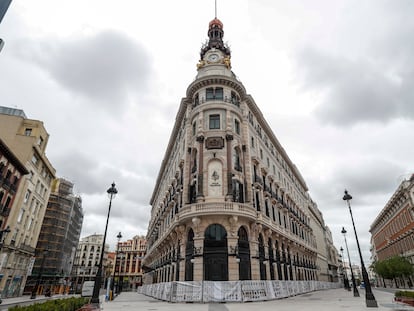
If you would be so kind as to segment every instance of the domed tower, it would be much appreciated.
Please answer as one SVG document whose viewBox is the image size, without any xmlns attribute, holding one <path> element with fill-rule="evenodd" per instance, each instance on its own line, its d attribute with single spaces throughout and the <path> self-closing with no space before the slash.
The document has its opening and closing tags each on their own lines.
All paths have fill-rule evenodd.
<svg viewBox="0 0 414 311">
<path fill-rule="evenodd" d="M 147 239 L 147 252 L 143 263 L 146 270 L 144 283 L 181 281 L 284 280 L 316 280 L 316 252 L 315 237 L 310 226 L 309 206 L 313 204 L 307 192 L 307 187 L 302 177 L 273 133 L 256 104 L 231 69 L 231 51 L 223 41 L 223 23 L 215 17 L 209 24 L 208 41 L 201 49 L 196 78 L 187 88 L 186 97 L 182 99 L 173 129 L 150 203 L 152 207 Z"/>
</svg>

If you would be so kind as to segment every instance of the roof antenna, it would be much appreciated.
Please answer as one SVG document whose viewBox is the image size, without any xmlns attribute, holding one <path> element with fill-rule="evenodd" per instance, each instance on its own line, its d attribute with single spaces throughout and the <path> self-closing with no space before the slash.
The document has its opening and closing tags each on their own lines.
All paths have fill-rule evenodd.
<svg viewBox="0 0 414 311">
<path fill-rule="evenodd" d="M 217 0 L 215 0 L 215 18 L 217 18 Z"/>
</svg>

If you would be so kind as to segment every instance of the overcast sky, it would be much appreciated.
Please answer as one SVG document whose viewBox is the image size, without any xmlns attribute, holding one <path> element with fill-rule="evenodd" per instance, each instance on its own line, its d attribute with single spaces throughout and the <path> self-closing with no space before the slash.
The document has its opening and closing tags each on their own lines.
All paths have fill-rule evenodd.
<svg viewBox="0 0 414 311">
<path fill-rule="evenodd" d="M 96 233 L 103 233 L 109 202 L 106 191 L 114 180 L 119 193 L 113 202 L 107 240 L 113 250 L 118 232 L 127 240 L 137 234 L 146 234 L 150 211 L 149 201 L 181 99 L 195 77 L 200 48 L 207 38 L 208 23 L 214 18 L 214 0 L 143 1 L 73 0 L 14 0 L 0 26 L 0 37 L 6 42 L 0 56 L 0 105 L 23 109 L 29 118 L 42 120 L 50 136 L 47 154 L 58 175 L 74 182 L 76 192 L 82 196 L 85 216 L 81 237 Z M 369 227 L 404 178 L 413 173 L 414 93 L 414 40 L 414 0 L 353 0 L 341 1 L 319 0 L 218 0 L 218 16 L 224 25 L 224 39 L 231 46 L 233 70 L 253 97 L 282 145 L 305 179 L 311 196 L 317 204 L 333 234 L 334 242 L 338 249 L 345 244 L 340 231 L 343 226 L 349 231 L 347 238 L 353 263 L 359 263 L 351 219 L 346 204 L 342 199 L 345 187 L 354 198 L 351 202 L 354 218 L 365 260 L 369 260 Z"/>
</svg>

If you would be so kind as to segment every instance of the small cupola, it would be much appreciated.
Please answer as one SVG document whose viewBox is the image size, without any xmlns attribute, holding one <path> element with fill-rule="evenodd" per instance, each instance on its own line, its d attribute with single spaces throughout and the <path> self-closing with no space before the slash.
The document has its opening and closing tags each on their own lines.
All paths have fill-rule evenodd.
<svg viewBox="0 0 414 311">
<path fill-rule="evenodd" d="M 203 46 L 200 53 L 201 58 L 202 60 L 207 51 L 214 48 L 223 52 L 226 56 L 230 56 L 230 50 L 223 41 L 224 32 L 223 27 L 223 23 L 216 17 L 209 23 L 208 36 L 209 38 L 207 43 Z"/>
</svg>

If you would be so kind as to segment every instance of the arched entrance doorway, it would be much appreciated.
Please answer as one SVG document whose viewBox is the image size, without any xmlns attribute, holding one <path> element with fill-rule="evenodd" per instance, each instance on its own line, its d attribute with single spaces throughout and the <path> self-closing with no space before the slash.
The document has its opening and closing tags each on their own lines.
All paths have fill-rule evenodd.
<svg viewBox="0 0 414 311">
<path fill-rule="evenodd" d="M 238 231 L 238 253 L 240 261 L 239 264 L 239 279 L 242 280 L 250 280 L 251 278 L 251 272 L 250 253 L 248 235 L 246 230 L 244 227 L 240 227 Z"/>
<path fill-rule="evenodd" d="M 187 236 L 186 250 L 185 255 L 185 281 L 193 281 L 193 273 L 194 269 L 193 264 L 191 261 L 192 257 L 193 259 L 194 239 L 194 233 L 192 229 L 190 229 Z"/>
<path fill-rule="evenodd" d="M 205 230 L 204 245 L 204 280 L 215 281 L 228 281 L 228 261 L 227 238 L 227 233 L 224 227 L 218 224 L 212 224 Z"/>
</svg>

